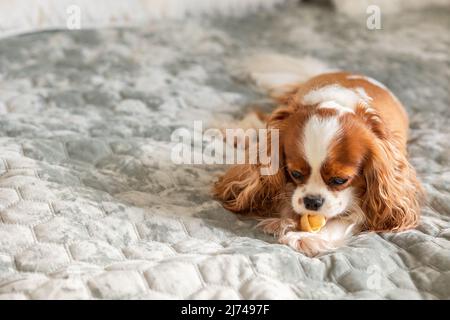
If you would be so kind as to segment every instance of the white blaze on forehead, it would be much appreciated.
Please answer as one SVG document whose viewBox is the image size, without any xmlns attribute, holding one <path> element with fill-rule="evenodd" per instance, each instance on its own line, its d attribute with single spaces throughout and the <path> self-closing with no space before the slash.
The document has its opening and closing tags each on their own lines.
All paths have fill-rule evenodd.
<svg viewBox="0 0 450 320">
<path fill-rule="evenodd" d="M 355 110 L 357 106 L 360 102 L 368 103 L 372 100 L 362 88 L 351 89 L 343 87 L 339 85 L 333 84 L 335 85 L 329 85 L 313 90 L 309 92 L 303 97 L 302 102 L 303 104 L 310 105 L 328 103 L 332 102 L 342 107 L 337 110 L 341 113 L 343 111 L 348 112 L 351 110 Z"/>
<path fill-rule="evenodd" d="M 306 123 L 303 134 L 303 149 L 306 159 L 311 167 L 313 172 L 320 168 L 321 165 L 327 156 L 329 147 L 331 143 L 337 136 L 340 130 L 340 125 L 338 119 L 334 117 L 321 118 L 317 116 L 312 116 Z"/>
</svg>

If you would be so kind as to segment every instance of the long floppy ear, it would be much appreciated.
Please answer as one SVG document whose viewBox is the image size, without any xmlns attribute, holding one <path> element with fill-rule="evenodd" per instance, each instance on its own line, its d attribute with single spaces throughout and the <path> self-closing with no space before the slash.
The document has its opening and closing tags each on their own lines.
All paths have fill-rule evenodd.
<svg viewBox="0 0 450 320">
<path fill-rule="evenodd" d="M 271 151 L 272 137 L 270 129 L 279 129 L 282 123 L 293 111 L 287 107 L 280 107 L 272 113 L 267 124 L 268 133 L 266 147 L 267 145 L 266 155 L 273 161 L 274 157 L 278 156 L 278 164 L 276 172 L 271 172 L 274 174 L 265 175 L 261 169 L 266 169 L 272 164 L 264 165 L 260 161 L 256 164 L 247 164 L 233 165 L 215 184 L 213 188 L 213 194 L 216 199 L 220 200 L 225 208 L 231 211 L 241 213 L 252 213 L 261 214 L 270 213 L 269 211 L 276 210 L 278 197 L 286 183 L 286 178 L 284 172 L 284 159 L 281 148 L 281 138 L 276 149 Z"/>
<path fill-rule="evenodd" d="M 373 137 L 373 144 L 371 144 L 367 162 L 364 168 L 364 175 L 366 186 L 366 191 L 362 198 L 362 202 L 361 209 L 365 212 L 367 217 L 366 224 L 367 229 L 374 231 L 400 231 L 412 228 L 417 225 L 419 220 L 420 206 L 424 196 L 423 190 L 416 176 L 415 171 L 406 158 L 406 151 L 401 150 L 400 143 L 395 143 L 401 139 L 399 138 L 385 136 L 386 132 Z"/>
</svg>

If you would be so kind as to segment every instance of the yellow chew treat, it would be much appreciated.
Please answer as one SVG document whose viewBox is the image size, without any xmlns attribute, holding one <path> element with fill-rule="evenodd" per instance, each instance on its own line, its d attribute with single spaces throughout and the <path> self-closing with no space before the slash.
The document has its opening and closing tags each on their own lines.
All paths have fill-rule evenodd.
<svg viewBox="0 0 450 320">
<path fill-rule="evenodd" d="M 313 232 L 314 233 L 320 231 L 323 226 L 325 225 L 326 221 L 325 217 L 322 215 L 312 215 L 304 214 L 300 219 L 300 221 L 299 226 L 301 231 L 309 232 Z"/>
</svg>

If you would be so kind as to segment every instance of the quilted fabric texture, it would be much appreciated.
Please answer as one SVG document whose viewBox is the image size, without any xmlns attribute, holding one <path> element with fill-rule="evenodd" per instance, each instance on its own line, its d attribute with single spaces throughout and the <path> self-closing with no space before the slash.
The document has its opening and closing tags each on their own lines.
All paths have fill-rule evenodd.
<svg viewBox="0 0 450 320">
<path fill-rule="evenodd" d="M 444 10 L 404 14 L 383 20 L 383 30 L 368 31 L 364 19 L 351 21 L 320 8 L 302 7 L 241 19 L 165 22 L 146 29 L 124 29 L 45 32 L 4 39 L 0 43 L 0 299 L 131 299 L 207 299 L 390 298 L 435 299 L 450 298 L 450 185 L 449 12 Z M 415 230 L 398 234 L 360 234 L 344 247 L 316 258 L 305 257 L 253 228 L 255 223 L 236 216 L 221 208 L 209 195 L 209 187 L 224 167 L 203 165 L 177 165 L 170 161 L 172 130 L 182 127 L 191 128 L 194 120 L 203 120 L 205 124 L 229 121 L 244 114 L 250 103 L 268 104 L 263 96 L 252 90 L 248 82 L 236 77 L 233 66 L 244 57 L 260 50 L 280 52 L 296 56 L 312 55 L 335 67 L 365 73 L 385 83 L 405 104 L 411 117 L 411 158 L 428 193 L 428 204 L 424 207 L 421 225 Z"/>
</svg>

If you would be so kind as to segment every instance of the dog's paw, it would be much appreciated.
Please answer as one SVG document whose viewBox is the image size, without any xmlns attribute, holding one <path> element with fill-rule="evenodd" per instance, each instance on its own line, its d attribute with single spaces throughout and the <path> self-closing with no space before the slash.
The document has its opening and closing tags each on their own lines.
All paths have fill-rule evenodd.
<svg viewBox="0 0 450 320">
<path fill-rule="evenodd" d="M 258 223 L 257 227 L 261 228 L 265 233 L 271 234 L 278 238 L 283 236 L 288 232 L 296 229 L 297 224 L 295 220 L 290 218 L 269 218 L 263 220 L 259 223 Z"/>
<path fill-rule="evenodd" d="M 289 232 L 282 236 L 279 240 L 280 243 L 288 245 L 294 249 L 305 254 L 306 255 L 312 257 L 318 255 L 327 251 L 331 249 L 330 244 L 325 240 L 316 234 L 305 232 Z"/>
</svg>

